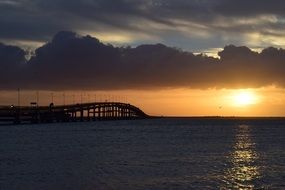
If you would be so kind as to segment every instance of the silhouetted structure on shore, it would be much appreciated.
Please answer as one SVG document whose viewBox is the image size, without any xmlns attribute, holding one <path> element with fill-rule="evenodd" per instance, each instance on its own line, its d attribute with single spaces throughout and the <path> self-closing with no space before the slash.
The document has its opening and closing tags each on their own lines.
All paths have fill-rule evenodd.
<svg viewBox="0 0 285 190">
<path fill-rule="evenodd" d="M 96 102 L 92 103 L 88 103 L 67 105 L 55 106 L 51 103 L 50 106 L 37 106 L 37 105 L 21 107 L 17 106 L 0 106 L 0 123 L 5 124 L 38 123 L 66 122 L 75 121 L 82 121 L 105 120 L 133 119 L 139 119 L 149 117 L 140 109 L 130 104 L 123 103 L 117 102 Z"/>
</svg>

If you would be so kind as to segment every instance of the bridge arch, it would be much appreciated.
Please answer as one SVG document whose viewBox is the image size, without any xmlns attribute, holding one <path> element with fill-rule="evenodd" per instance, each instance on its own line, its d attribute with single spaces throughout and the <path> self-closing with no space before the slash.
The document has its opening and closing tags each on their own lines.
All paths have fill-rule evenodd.
<svg viewBox="0 0 285 190">
<path fill-rule="evenodd" d="M 36 107 L 26 106 L 17 107 L 5 106 L 0 107 L 0 125 L 2 122 L 7 123 L 11 122 L 15 124 L 24 123 L 39 123 L 62 122 L 75 121 L 98 120 L 105 120 L 128 119 L 140 119 L 150 117 L 136 106 L 130 104 L 117 102 L 95 102 L 93 103 L 86 103 L 80 104 L 64 105 L 56 106 L 52 104 L 48 106 L 40 106 Z"/>
<path fill-rule="evenodd" d="M 71 105 L 69 106 L 64 108 L 64 114 L 74 120 L 85 120 L 85 119 L 89 120 L 94 119 L 92 120 L 111 119 L 130 119 L 145 118 L 149 116 L 142 111 L 142 110 L 137 107 L 133 105 L 124 103 L 116 102 L 99 102 L 97 103 L 90 103 Z M 55 107 L 52 109 L 57 110 L 57 109 L 62 110 L 62 108 L 60 107 Z"/>
</svg>

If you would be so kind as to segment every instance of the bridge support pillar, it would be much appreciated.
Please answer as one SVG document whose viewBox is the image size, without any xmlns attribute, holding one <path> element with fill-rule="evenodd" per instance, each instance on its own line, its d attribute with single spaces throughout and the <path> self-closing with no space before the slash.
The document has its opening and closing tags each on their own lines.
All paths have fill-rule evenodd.
<svg viewBox="0 0 285 190">
<path fill-rule="evenodd" d="M 81 107 L 80 114 L 80 121 L 83 121 L 84 115 L 83 107 L 82 109 Z"/>
</svg>

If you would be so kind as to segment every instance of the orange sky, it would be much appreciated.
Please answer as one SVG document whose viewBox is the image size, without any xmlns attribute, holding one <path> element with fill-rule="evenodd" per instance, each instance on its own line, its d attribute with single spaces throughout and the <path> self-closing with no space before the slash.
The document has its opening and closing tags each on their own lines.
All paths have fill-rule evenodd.
<svg viewBox="0 0 285 190">
<path fill-rule="evenodd" d="M 60 92 L 56 91 L 52 92 L 48 91 L 39 91 L 39 105 L 48 105 L 51 101 L 52 97 L 51 93 L 53 93 L 53 100 L 56 105 L 64 104 L 64 94 L 65 96 L 65 104 L 80 103 L 81 101 L 81 93 L 83 102 L 100 101 L 114 101 L 127 102 L 137 106 L 144 110 L 148 114 L 152 115 L 175 116 L 285 116 L 285 90 L 272 86 L 254 89 L 213 89 L 203 90 L 181 89 L 173 89 L 157 90 L 153 91 L 149 90 L 131 91 L 133 90 L 121 91 L 86 91 L 82 92 L 76 91 L 70 91 Z M 0 98 L 0 105 L 8 105 L 12 104 L 17 105 L 17 91 L 1 91 Z M 21 91 L 21 105 L 29 105 L 30 102 L 36 102 L 36 91 Z M 248 94 L 252 97 L 243 97 L 242 93 Z"/>
</svg>

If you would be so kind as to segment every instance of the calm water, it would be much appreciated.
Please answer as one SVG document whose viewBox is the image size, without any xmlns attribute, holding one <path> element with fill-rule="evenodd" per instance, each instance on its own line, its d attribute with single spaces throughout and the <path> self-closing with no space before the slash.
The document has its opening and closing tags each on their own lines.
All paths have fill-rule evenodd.
<svg viewBox="0 0 285 190">
<path fill-rule="evenodd" d="M 244 120 L 212 119 L 153 119 L 149 120 L 129 121 L 107 121 L 88 123 L 77 123 L 15 126 L 0 126 L 0 190 L 6 190 L 71 190 L 154 189 L 267 189 L 285 189 L 285 120 Z"/>
</svg>

